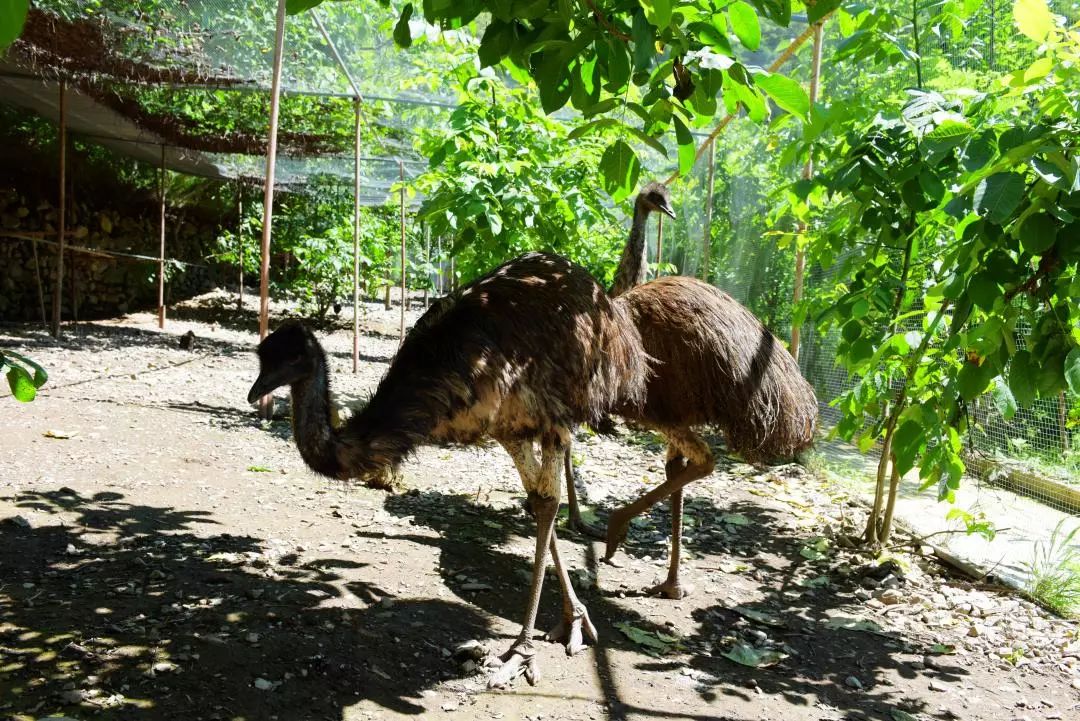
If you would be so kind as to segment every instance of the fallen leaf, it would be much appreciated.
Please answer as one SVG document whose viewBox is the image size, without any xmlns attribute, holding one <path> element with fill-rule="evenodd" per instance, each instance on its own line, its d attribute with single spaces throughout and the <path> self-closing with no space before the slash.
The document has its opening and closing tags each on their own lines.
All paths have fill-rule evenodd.
<svg viewBox="0 0 1080 721">
<path fill-rule="evenodd" d="M 788 656 L 778 651 L 766 649 L 757 649 L 745 643 L 738 643 L 729 650 L 721 655 L 741 665 L 756 668 L 768 667 L 776 664 Z"/>
<path fill-rule="evenodd" d="M 951 655 L 956 653 L 956 648 L 954 645 L 946 644 L 934 644 L 929 651 L 930 653 L 940 655 Z"/>
<path fill-rule="evenodd" d="M 770 626 L 779 627 L 787 626 L 783 621 L 776 617 L 764 612 L 743 606 L 736 606 L 733 610 L 740 615 L 750 620 Z"/>
<path fill-rule="evenodd" d="M 619 630 L 633 642 L 646 648 L 659 653 L 665 653 L 671 650 L 674 644 L 664 640 L 655 633 L 643 630 L 625 622 L 615 624 L 615 627 Z"/>
<path fill-rule="evenodd" d="M 731 525 L 742 526 L 746 526 L 751 524 L 751 520 L 746 516 L 740 513 L 732 513 L 730 514 L 723 514 L 720 519 L 723 523 Z"/>
<path fill-rule="evenodd" d="M 71 439 L 75 434 L 67 431 L 50 429 L 45 431 L 43 435 L 47 438 L 58 439 Z"/>
</svg>

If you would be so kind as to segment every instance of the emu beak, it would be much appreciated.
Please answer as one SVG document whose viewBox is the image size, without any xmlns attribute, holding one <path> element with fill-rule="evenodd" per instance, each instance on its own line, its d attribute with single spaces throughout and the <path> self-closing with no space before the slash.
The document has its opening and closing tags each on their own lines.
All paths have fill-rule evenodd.
<svg viewBox="0 0 1080 721">
<path fill-rule="evenodd" d="M 676 219 L 676 214 L 667 201 L 663 201 L 662 203 L 658 205 L 658 209 L 666 215 L 672 219 Z"/>
<path fill-rule="evenodd" d="M 283 384 L 266 372 L 261 372 L 249 391 L 247 398 L 249 403 L 254 403 L 260 398 L 268 394 Z"/>
</svg>

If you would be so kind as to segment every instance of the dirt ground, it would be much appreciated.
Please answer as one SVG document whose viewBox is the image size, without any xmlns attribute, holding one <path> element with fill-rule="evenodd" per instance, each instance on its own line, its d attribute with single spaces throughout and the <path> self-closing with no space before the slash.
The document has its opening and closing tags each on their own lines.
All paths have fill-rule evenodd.
<svg viewBox="0 0 1080 721">
<path fill-rule="evenodd" d="M 682 601 L 660 600 L 639 593 L 664 577 L 668 521 L 665 507 L 636 522 L 616 568 L 598 562 L 603 546 L 560 531 L 561 544 L 601 641 L 572 659 L 557 645 L 540 643 L 541 683 L 489 693 L 472 653 L 458 648 L 472 639 L 500 653 L 517 633 L 526 596 L 533 532 L 510 461 L 500 448 L 426 448 L 405 465 L 405 491 L 395 494 L 346 487 L 308 473 L 292 445 L 288 420 L 261 423 L 244 399 L 256 373 L 254 301 L 239 315 L 228 296 L 217 292 L 172 309 L 167 332 L 158 332 L 151 313 L 82 325 L 56 344 L 37 327 L 0 327 L 0 345 L 25 351 L 48 368 L 51 380 L 31 405 L 0 397 L 0 718 L 33 719 L 62 714 L 75 719 L 384 719 L 426 714 L 461 719 L 886 719 L 1080 719 L 1080 641 L 1076 627 L 1019 599 L 954 577 L 930 562 L 898 551 L 884 565 L 844 547 L 843 532 L 861 519 L 858 505 L 801 467 L 754 468 L 725 457 L 712 477 L 689 487 L 683 574 L 697 589 Z M 618 437 L 582 437 L 576 447 L 582 492 L 599 516 L 661 479 L 662 447 L 654 436 L 621 429 Z M 323 333 L 341 403 L 355 403 L 374 387 L 396 348 L 397 312 L 369 304 L 360 374 L 352 375 L 347 321 Z M 556 584 L 549 574 L 538 626 L 555 625 L 559 607 Z M 177 348 L 178 336 L 191 328 L 199 339 L 193 353 Z"/>
</svg>

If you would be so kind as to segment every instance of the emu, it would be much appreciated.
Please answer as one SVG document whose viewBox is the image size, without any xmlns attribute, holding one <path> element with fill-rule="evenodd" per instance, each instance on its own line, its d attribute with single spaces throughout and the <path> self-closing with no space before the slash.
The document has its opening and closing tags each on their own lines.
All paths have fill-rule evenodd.
<svg viewBox="0 0 1080 721">
<path fill-rule="evenodd" d="M 432 306 L 409 333 L 367 405 L 337 429 L 330 423 L 329 374 L 325 355 L 313 333 L 298 322 L 286 322 L 258 346 L 260 373 L 249 393 L 249 402 L 285 384 L 291 387 L 295 441 L 305 463 L 316 472 L 335 479 L 357 479 L 374 487 L 390 487 L 402 460 L 421 444 L 440 443 L 474 444 L 491 437 L 503 445 L 512 458 L 528 497 L 537 526 L 532 582 L 521 632 L 489 679 L 489 686 L 501 688 L 523 673 L 531 685 L 540 678 L 532 638 L 544 576 L 546 551 L 550 550 L 562 590 L 562 621 L 547 637 L 564 643 L 569 655 L 583 648 L 583 635 L 596 641 L 596 631 L 575 592 L 558 552 L 554 526 L 561 490 L 561 462 L 572 425 L 596 420 L 612 406 L 631 407 L 642 401 L 648 367 L 641 340 L 625 309 L 615 305 L 587 271 L 554 254 L 530 253 L 508 262 Z M 535 456 L 534 441 L 539 439 L 541 458 Z"/>
<path fill-rule="evenodd" d="M 627 533 L 631 519 L 665 498 L 671 497 L 672 533 L 667 578 L 648 591 L 678 600 L 691 590 L 679 578 L 683 497 L 683 488 L 690 482 L 709 475 L 715 466 L 711 449 L 693 428 L 708 424 L 721 427 L 730 449 L 750 462 L 793 456 L 813 443 L 818 408 L 815 393 L 782 343 L 748 310 L 724 292 L 689 276 L 670 276 L 643 283 L 646 259 L 645 226 L 649 213 L 657 209 L 674 218 L 667 187 L 651 182 L 638 195 L 629 241 L 624 250 L 611 292 L 615 307 L 625 311 L 639 333 L 651 364 L 644 403 L 624 403 L 613 412 L 636 424 L 659 431 L 667 440 L 666 481 L 630 504 L 614 511 L 608 519 L 604 560 L 610 562 Z M 567 479 L 569 514 L 592 536 L 596 531 L 581 524 L 571 474 Z M 564 465 L 571 467 L 568 448 Z"/>
</svg>

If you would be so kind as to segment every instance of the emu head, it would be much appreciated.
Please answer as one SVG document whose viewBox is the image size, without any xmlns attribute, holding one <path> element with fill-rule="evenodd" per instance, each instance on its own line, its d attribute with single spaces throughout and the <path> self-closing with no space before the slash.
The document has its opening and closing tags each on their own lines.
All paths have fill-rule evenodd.
<svg viewBox="0 0 1080 721">
<path fill-rule="evenodd" d="M 287 321 L 260 343 L 257 350 L 260 363 L 260 373 L 247 395 L 250 404 L 259 398 L 282 386 L 289 385 L 311 377 L 317 370 L 321 350 L 313 333 L 298 321 Z"/>
<path fill-rule="evenodd" d="M 643 187 L 637 198 L 637 202 L 646 208 L 650 211 L 659 211 L 673 219 L 677 218 L 671 204 L 671 197 L 669 189 L 661 183 L 657 182 L 650 182 Z"/>
</svg>

